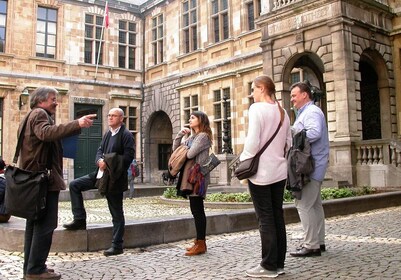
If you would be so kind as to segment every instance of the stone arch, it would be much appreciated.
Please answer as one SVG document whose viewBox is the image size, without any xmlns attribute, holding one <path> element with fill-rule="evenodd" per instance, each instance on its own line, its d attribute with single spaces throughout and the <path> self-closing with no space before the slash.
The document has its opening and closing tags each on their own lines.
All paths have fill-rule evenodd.
<svg viewBox="0 0 401 280">
<path fill-rule="evenodd" d="M 290 93 L 289 89 L 292 83 L 291 77 L 294 72 L 294 69 L 298 69 L 303 72 L 300 76 L 300 81 L 306 80 L 306 79 L 310 81 L 312 85 L 317 87 L 325 92 L 325 85 L 323 80 L 324 66 L 323 62 L 319 56 L 314 53 L 310 52 L 305 52 L 301 53 L 298 53 L 289 58 L 284 67 L 282 78 L 282 85 L 283 91 L 281 97 L 284 106 L 288 113 L 291 111 L 292 104 L 290 104 Z M 317 103 L 322 109 L 327 118 L 327 104 L 325 95 L 323 95 L 321 100 Z M 296 118 L 292 112 L 290 115 L 292 121 Z"/>
<path fill-rule="evenodd" d="M 180 102 L 179 93 L 175 90 L 178 80 L 171 80 L 166 82 L 156 83 L 150 86 L 145 89 L 145 99 L 143 103 L 142 114 L 142 152 L 144 160 L 144 182 L 160 183 L 162 174 L 164 170 L 159 168 L 159 159 L 160 153 L 168 153 L 169 151 L 159 149 L 166 149 L 172 144 L 173 138 L 180 129 Z"/>
<path fill-rule="evenodd" d="M 382 55 L 376 50 L 368 48 L 364 50 L 360 56 L 359 62 L 360 82 L 360 96 L 359 100 L 361 109 L 362 135 L 363 140 L 374 139 L 387 139 L 391 138 L 393 134 L 392 127 L 392 118 L 391 113 L 394 109 L 391 103 L 391 94 L 389 78 L 388 74 L 389 70 Z"/>
<path fill-rule="evenodd" d="M 153 113 L 150 117 L 147 124 L 146 131 L 146 139 L 144 149 L 146 156 L 146 164 L 145 181 L 149 182 L 153 182 L 160 183 L 161 174 L 168 168 L 165 165 L 167 158 L 171 153 L 172 142 L 173 142 L 171 135 L 172 135 L 172 124 L 169 117 L 165 112 L 160 110 Z"/>
</svg>

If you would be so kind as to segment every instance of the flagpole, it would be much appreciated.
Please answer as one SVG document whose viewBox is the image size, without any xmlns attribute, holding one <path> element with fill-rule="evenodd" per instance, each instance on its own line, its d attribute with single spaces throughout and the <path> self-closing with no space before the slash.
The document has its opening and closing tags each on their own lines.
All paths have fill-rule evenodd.
<svg viewBox="0 0 401 280">
<path fill-rule="evenodd" d="M 106 13 L 107 13 L 108 5 L 108 1 L 106 1 L 105 9 L 105 14 L 104 14 L 102 27 L 100 40 L 98 52 L 96 64 L 96 67 L 94 80 L 96 81 L 97 77 L 98 67 L 100 58 L 102 42 L 103 40 L 103 35 L 105 27 L 106 16 L 109 16 Z M 96 29 L 95 31 L 95 37 L 96 35 Z"/>
</svg>

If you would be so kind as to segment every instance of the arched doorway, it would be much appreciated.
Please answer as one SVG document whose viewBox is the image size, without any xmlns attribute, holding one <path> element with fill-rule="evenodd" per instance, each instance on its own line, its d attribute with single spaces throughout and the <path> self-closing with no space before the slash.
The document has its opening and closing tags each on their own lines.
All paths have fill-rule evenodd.
<svg viewBox="0 0 401 280">
<path fill-rule="evenodd" d="M 362 60 L 359 65 L 359 70 L 361 74 L 360 90 L 361 94 L 361 104 L 362 126 L 362 134 L 363 140 L 376 139 L 381 139 L 381 128 L 380 105 L 380 101 L 378 85 L 378 76 L 376 73 L 374 68 L 366 61 Z"/>
<path fill-rule="evenodd" d="M 146 137 L 145 148 L 145 153 L 147 177 L 147 181 L 154 183 L 160 183 L 161 179 L 161 175 L 163 171 L 167 170 L 168 159 L 171 153 L 172 141 L 173 143 L 172 134 L 172 125 L 170 119 L 167 114 L 163 111 L 157 111 L 152 114 L 150 118 L 148 129 L 148 137 Z"/>
<path fill-rule="evenodd" d="M 323 80 L 323 76 L 324 68 L 323 64 L 321 60 L 316 54 L 310 53 L 303 53 L 296 55 L 290 59 L 285 67 L 285 70 L 283 74 L 283 88 L 286 90 L 282 92 L 285 94 L 282 97 L 284 106 L 290 114 L 291 123 L 293 123 L 295 119 L 295 113 L 290 102 L 290 94 L 289 89 L 291 85 L 297 82 L 308 80 L 313 87 L 320 89 L 322 94 L 318 96 L 315 96 L 315 104 L 319 106 L 322 110 L 327 119 L 327 105 L 325 91 L 325 86 Z"/>
<path fill-rule="evenodd" d="M 376 139 L 389 139 L 393 136 L 392 125 L 392 117 L 391 92 L 387 66 L 381 54 L 377 50 L 366 49 L 361 55 L 359 63 L 359 70 L 361 74 L 360 89 L 360 94 L 362 126 L 362 134 L 363 140 Z"/>
</svg>

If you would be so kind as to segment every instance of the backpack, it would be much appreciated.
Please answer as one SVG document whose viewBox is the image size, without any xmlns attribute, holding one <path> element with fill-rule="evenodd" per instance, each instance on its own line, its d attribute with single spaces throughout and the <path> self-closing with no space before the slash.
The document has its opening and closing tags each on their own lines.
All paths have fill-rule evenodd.
<svg viewBox="0 0 401 280">
<path fill-rule="evenodd" d="M 179 147 L 174 150 L 169 159 L 168 164 L 168 171 L 171 176 L 171 177 L 175 177 L 179 172 L 185 163 L 187 159 L 188 146 L 184 145 L 180 145 Z"/>
<path fill-rule="evenodd" d="M 130 166 L 132 177 L 138 177 L 140 174 L 139 167 L 136 160 L 134 159 L 130 165 Z"/>
<path fill-rule="evenodd" d="M 310 181 L 309 176 L 314 170 L 314 162 L 313 158 L 311 154 L 311 149 L 310 144 L 306 136 L 306 131 L 304 128 L 303 130 L 295 134 L 293 138 L 293 145 L 289 151 L 287 155 L 288 172 L 287 189 L 293 191 L 301 191 L 303 186 Z"/>
</svg>

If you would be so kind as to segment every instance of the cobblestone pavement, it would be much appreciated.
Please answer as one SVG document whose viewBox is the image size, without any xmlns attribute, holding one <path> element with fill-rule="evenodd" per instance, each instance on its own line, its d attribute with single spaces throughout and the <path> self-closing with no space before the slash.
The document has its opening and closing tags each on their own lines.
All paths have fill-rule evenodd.
<svg viewBox="0 0 401 280">
<path fill-rule="evenodd" d="M 260 241 L 258 231 L 253 230 L 244 232 L 211 236 L 207 236 L 208 252 L 203 255 L 191 257 L 183 256 L 185 248 L 192 241 L 188 240 L 144 248 L 126 249 L 123 255 L 105 258 L 101 252 L 77 253 L 52 253 L 48 259 L 48 266 L 54 268 L 62 274 L 62 279 L 84 280 L 133 279 L 251 279 L 244 274 L 245 270 L 257 265 L 260 261 Z M 326 225 L 326 241 L 327 251 L 323 253 L 321 257 L 307 258 L 294 258 L 287 254 L 285 273 L 277 279 L 401 279 L 401 207 L 385 209 L 347 216 L 328 219 Z M 0 279 L 20 279 L 22 275 L 22 254 L 9 252 L 0 250 Z M 289 252 L 299 243 L 302 232 L 299 223 L 287 225 L 288 243 Z"/>
</svg>

